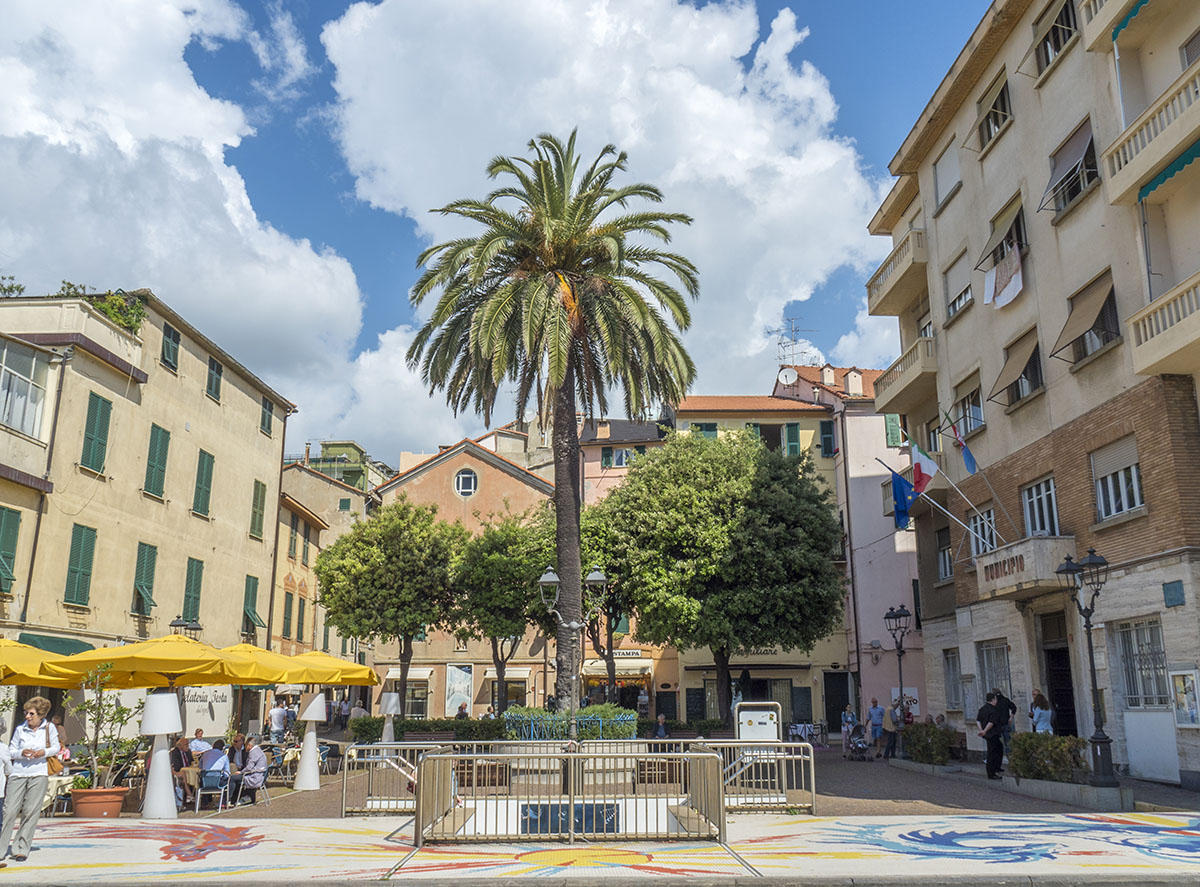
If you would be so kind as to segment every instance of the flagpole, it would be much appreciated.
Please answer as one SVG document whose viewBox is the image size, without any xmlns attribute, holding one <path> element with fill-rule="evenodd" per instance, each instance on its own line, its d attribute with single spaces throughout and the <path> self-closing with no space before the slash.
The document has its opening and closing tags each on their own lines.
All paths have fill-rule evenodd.
<svg viewBox="0 0 1200 887">
<path fill-rule="evenodd" d="M 980 469 L 979 472 L 982 476 L 995 501 L 1019 537 L 1020 530 L 1004 505 L 1003 502 L 992 486 L 986 474 L 986 469 Z"/>
<path fill-rule="evenodd" d="M 980 542 L 982 548 L 989 549 L 994 546 L 989 544 L 987 540 L 956 516 L 950 512 L 925 493 L 922 492 L 917 495 L 923 498 L 932 506 L 942 513 L 951 520 Z M 891 473 L 900 474 L 892 469 L 881 459 L 876 456 L 876 460 Z"/>
<path fill-rule="evenodd" d="M 942 468 L 940 473 L 944 475 L 946 481 L 954 491 L 958 493 L 967 503 L 975 513 L 985 523 L 989 523 L 980 510 L 961 490 L 949 477 L 948 471 Z M 1007 545 L 1007 540 L 996 530 L 994 518 L 991 522 L 992 529 L 1004 544 Z M 919 447 L 907 432 L 901 429 L 902 433 L 911 446 Z M 990 482 L 988 485 L 990 490 Z"/>
</svg>

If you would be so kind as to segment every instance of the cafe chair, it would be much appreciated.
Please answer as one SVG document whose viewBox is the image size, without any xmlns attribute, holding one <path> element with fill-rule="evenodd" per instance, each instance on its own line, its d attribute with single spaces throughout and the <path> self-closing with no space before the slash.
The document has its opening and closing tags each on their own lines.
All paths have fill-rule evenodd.
<svg viewBox="0 0 1200 887">
<path fill-rule="evenodd" d="M 216 795 L 218 799 L 217 813 L 221 811 L 225 806 L 230 806 L 229 793 L 229 776 L 222 771 L 205 771 L 200 774 L 199 782 L 195 794 L 195 813 L 199 812 L 201 801 L 204 795 Z"/>
</svg>

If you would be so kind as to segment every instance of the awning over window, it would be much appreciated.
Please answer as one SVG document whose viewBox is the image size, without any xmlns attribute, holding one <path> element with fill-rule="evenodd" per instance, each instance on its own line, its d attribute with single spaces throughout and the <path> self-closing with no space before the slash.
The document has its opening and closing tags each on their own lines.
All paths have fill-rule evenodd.
<svg viewBox="0 0 1200 887">
<path fill-rule="evenodd" d="M 433 673 L 433 668 L 429 667 L 410 667 L 408 674 L 408 681 L 411 682 L 429 681 Z M 383 680 L 399 680 L 401 676 L 401 669 L 397 665 L 389 668 Z"/>
<path fill-rule="evenodd" d="M 1041 211 L 1052 205 L 1052 196 L 1068 178 L 1078 173 L 1085 160 L 1086 154 L 1093 141 L 1090 119 L 1078 128 L 1054 156 L 1051 174 L 1048 184 L 1038 208 Z"/>
<path fill-rule="evenodd" d="M 511 680 L 528 680 L 531 673 L 531 667 L 510 667 L 506 669 L 506 681 Z M 498 680 L 497 670 L 493 667 L 485 669 L 484 679 Z"/>
<path fill-rule="evenodd" d="M 257 613 L 255 607 L 247 605 L 248 606 L 244 606 L 244 617 L 250 621 L 256 628 L 266 628 L 266 624 Z"/>
<path fill-rule="evenodd" d="M 1022 374 L 1038 344 L 1036 330 L 1027 334 L 1009 349 L 1007 359 L 987 399 L 991 400 L 1004 392 L 1008 387 L 1019 379 Z"/>
<path fill-rule="evenodd" d="M 980 128 L 986 117 L 990 114 L 997 99 L 1007 82 L 1006 75 L 1002 73 L 992 86 L 979 102 L 979 113 L 974 124 L 968 132 L 966 137 L 962 144 L 963 147 L 971 147 L 971 142 L 979 136 Z"/>
<path fill-rule="evenodd" d="M 1112 42 L 1116 42 L 1120 34 L 1133 20 L 1147 4 L 1150 0 L 1138 0 L 1129 11 L 1114 28 L 1112 34 Z"/>
<path fill-rule="evenodd" d="M 652 660 L 645 658 L 617 658 L 615 662 L 616 675 L 638 675 L 651 673 L 653 665 Z M 582 669 L 582 674 L 590 676 L 607 676 L 607 663 L 602 659 L 594 659 L 586 662 Z"/>
<path fill-rule="evenodd" d="M 139 596 L 143 603 L 146 613 L 152 608 L 156 606 L 155 602 L 148 587 L 143 584 L 139 583 L 135 585 L 135 591 Z"/>
<path fill-rule="evenodd" d="M 1055 356 L 1092 328 L 1107 298 L 1113 291 L 1113 285 L 1111 269 L 1103 274 L 1071 300 L 1071 312 L 1064 327 L 1050 352 L 1050 356 Z"/>
<path fill-rule="evenodd" d="M 985 247 L 981 254 L 976 266 L 977 270 L 988 261 L 995 250 L 1004 240 L 1021 210 L 1022 206 L 1021 201 L 1018 199 L 1011 202 L 996 218 L 993 230 Z"/>
<path fill-rule="evenodd" d="M 1035 52 L 1055 24 L 1067 0 L 1055 0 L 1039 20 L 1032 43 L 1016 68 L 1018 72 L 1024 64 Z"/>
<path fill-rule="evenodd" d="M 1138 195 L 1138 202 L 1143 201 L 1154 191 L 1192 162 L 1200 158 L 1200 141 L 1197 141 L 1187 148 L 1171 163 L 1139 190 Z"/>
<path fill-rule="evenodd" d="M 274 692 L 276 697 L 281 696 L 302 695 L 304 692 L 304 686 L 295 684 L 290 685 L 284 684 L 276 685 Z"/>
<path fill-rule="evenodd" d="M 27 633 L 20 633 L 17 638 L 17 642 L 49 652 L 65 656 L 71 655 L 88 650 L 94 649 L 94 645 L 78 639 Z"/>
</svg>

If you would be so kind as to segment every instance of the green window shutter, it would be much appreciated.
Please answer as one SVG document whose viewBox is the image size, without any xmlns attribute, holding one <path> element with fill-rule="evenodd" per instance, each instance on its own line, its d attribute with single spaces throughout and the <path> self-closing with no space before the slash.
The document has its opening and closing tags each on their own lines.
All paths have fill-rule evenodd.
<svg viewBox="0 0 1200 887">
<path fill-rule="evenodd" d="M 629 619 L 628 615 L 622 615 L 618 620 L 616 625 L 614 628 L 614 633 L 628 634 L 630 629 Z"/>
<path fill-rule="evenodd" d="M 330 634 L 330 627 L 327 618 L 323 626 L 323 635 L 322 652 L 329 652 Z"/>
<path fill-rule="evenodd" d="M 254 482 L 252 502 L 252 512 L 250 526 L 250 535 L 255 538 L 262 539 L 263 533 L 266 493 L 266 484 L 257 480 Z"/>
<path fill-rule="evenodd" d="M 164 322 L 161 355 L 161 362 L 173 371 L 178 369 L 178 355 L 180 339 L 180 333 L 169 324 Z"/>
<path fill-rule="evenodd" d="M 20 512 L 4 507 L 0 507 L 0 594 L 11 594 L 15 576 L 15 558 L 20 520 Z"/>
<path fill-rule="evenodd" d="M 288 552 L 288 557 L 295 559 L 297 552 L 298 528 L 299 519 L 297 514 L 292 513 L 291 518 L 289 539 Z"/>
<path fill-rule="evenodd" d="M 602 468 L 611 468 L 613 465 L 613 447 L 602 447 L 601 454 L 601 464 Z"/>
<path fill-rule="evenodd" d="M 414 636 L 414 640 L 424 642 L 427 637 L 427 629 L 423 626 Z"/>
<path fill-rule="evenodd" d="M 285 592 L 281 637 L 286 638 L 291 638 L 292 618 L 294 593 L 290 592 Z"/>
<path fill-rule="evenodd" d="M 213 455 L 203 450 L 199 450 L 194 495 L 192 510 L 198 514 L 207 516 L 209 512 L 214 464 L 214 459 Z"/>
<path fill-rule="evenodd" d="M 64 601 L 68 603 L 84 606 L 88 604 L 90 593 L 90 582 L 95 548 L 96 530 L 90 527 L 74 524 L 69 552 L 68 567 Z"/>
<path fill-rule="evenodd" d="M 311 527 L 305 521 L 303 528 L 303 541 L 301 561 L 303 565 L 309 565 L 310 538 L 310 533 Z"/>
<path fill-rule="evenodd" d="M 747 422 L 745 425 L 746 429 L 757 439 L 761 439 L 761 427 L 759 422 Z"/>
<path fill-rule="evenodd" d="M 182 618 L 187 621 L 199 622 L 200 601 L 203 577 L 204 563 L 196 558 L 189 558 L 187 564 L 184 599 L 183 605 Z"/>
<path fill-rule="evenodd" d="M 147 460 L 146 474 L 143 488 L 146 492 L 162 497 L 165 487 L 165 472 L 170 439 L 170 433 L 157 425 L 152 425 L 151 429 Z"/>
<path fill-rule="evenodd" d="M 697 432 L 705 438 L 714 439 L 718 438 L 718 428 L 717 423 L 692 423 L 692 430 Z"/>
<path fill-rule="evenodd" d="M 260 429 L 268 435 L 272 435 L 273 417 L 273 404 L 265 395 L 262 399 L 262 404 L 260 422 Z"/>
<path fill-rule="evenodd" d="M 156 568 L 157 551 L 156 547 L 139 541 L 135 565 L 134 591 L 131 609 L 133 613 L 144 616 L 148 616 L 151 610 L 156 604 L 153 598 L 153 590 Z"/>
<path fill-rule="evenodd" d="M 257 597 L 259 581 L 255 576 L 247 575 L 245 582 L 243 620 L 243 633 L 252 634 L 256 628 L 266 628 L 265 624 L 257 612 Z"/>
<path fill-rule="evenodd" d="M 351 507 L 351 498 L 340 498 L 339 501 L 339 511 L 346 512 L 350 511 Z"/>
<path fill-rule="evenodd" d="M 834 429 L 834 422 L 831 420 L 822 420 L 820 423 L 820 443 L 822 456 L 826 458 L 833 458 L 836 453 L 836 449 Z"/>
<path fill-rule="evenodd" d="M 347 639 L 343 636 L 341 639 L 341 656 L 345 657 L 347 653 Z"/>
<path fill-rule="evenodd" d="M 80 461 L 80 465 L 97 472 L 102 472 L 104 468 L 111 409 L 111 402 L 93 392 L 89 396 L 88 407 L 84 433 L 83 448 Z"/>
<path fill-rule="evenodd" d="M 295 637 L 297 641 L 304 641 L 304 629 L 306 600 L 301 597 L 297 603 L 297 613 Z"/>
<path fill-rule="evenodd" d="M 646 447 L 643 445 L 636 445 L 635 448 L 635 452 L 640 456 L 644 456 L 646 453 Z"/>
<path fill-rule="evenodd" d="M 800 427 L 799 423 L 787 423 L 785 427 L 786 439 L 786 456 L 799 455 L 801 451 L 800 434 Z"/>
<path fill-rule="evenodd" d="M 220 397 L 223 368 L 221 364 L 211 356 L 209 359 L 206 393 L 215 400 L 219 401 Z"/>
<path fill-rule="evenodd" d="M 886 447 L 899 447 L 903 445 L 903 439 L 899 414 L 885 414 L 885 423 Z"/>
</svg>

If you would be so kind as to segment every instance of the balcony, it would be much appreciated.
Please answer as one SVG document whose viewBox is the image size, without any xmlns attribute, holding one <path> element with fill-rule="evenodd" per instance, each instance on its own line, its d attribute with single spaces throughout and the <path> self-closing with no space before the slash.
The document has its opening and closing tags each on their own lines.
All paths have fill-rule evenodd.
<svg viewBox="0 0 1200 887">
<path fill-rule="evenodd" d="M 1108 179 L 1110 201 L 1115 204 L 1133 205 L 1137 201 L 1139 188 L 1200 136 L 1200 59 L 1189 67 L 1158 99 L 1139 116 L 1103 154 L 1103 163 Z"/>
<path fill-rule="evenodd" d="M 1112 51 L 1112 31 L 1134 5 L 1137 0 L 1083 0 L 1079 5 L 1079 22 L 1082 29 L 1083 42 L 1089 51 Z"/>
<path fill-rule="evenodd" d="M 1066 555 L 1074 556 L 1076 551 L 1074 536 L 1043 536 L 1023 539 L 976 557 L 976 573 L 980 600 L 1000 598 L 1023 600 L 1059 590 L 1060 586 L 1055 571 Z"/>
<path fill-rule="evenodd" d="M 1173 374 L 1191 374 L 1200 372 L 1200 271 L 1158 298 L 1132 316 L 1128 322 L 1132 330 L 1133 364 L 1136 373 L 1144 375 Z"/>
<path fill-rule="evenodd" d="M 944 473 L 946 461 L 944 453 L 938 452 L 929 453 L 939 466 L 939 472 L 931 481 L 925 492 L 939 503 L 944 506 L 946 502 L 949 486 L 944 477 Z M 882 482 L 881 486 L 883 510 L 883 515 L 890 516 L 894 514 L 894 501 L 890 474 L 888 479 Z M 930 506 L 924 499 L 918 498 L 911 506 L 909 511 L 910 515 L 917 516 L 929 510 Z M 911 465 L 898 473 L 909 483 L 913 483 L 913 469 Z"/>
<path fill-rule="evenodd" d="M 911 413 L 915 407 L 930 401 L 936 401 L 936 382 L 937 366 L 935 340 L 930 337 L 922 337 L 915 340 L 899 359 L 894 363 L 875 381 L 875 398 L 876 410 L 881 413 Z"/>
<path fill-rule="evenodd" d="M 925 233 L 922 229 L 911 229 L 895 248 L 867 283 L 869 313 L 878 316 L 899 316 L 908 305 L 927 290 L 926 265 L 927 261 Z"/>
</svg>

